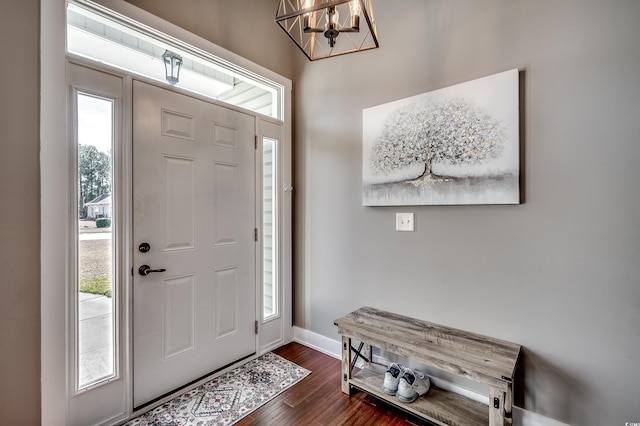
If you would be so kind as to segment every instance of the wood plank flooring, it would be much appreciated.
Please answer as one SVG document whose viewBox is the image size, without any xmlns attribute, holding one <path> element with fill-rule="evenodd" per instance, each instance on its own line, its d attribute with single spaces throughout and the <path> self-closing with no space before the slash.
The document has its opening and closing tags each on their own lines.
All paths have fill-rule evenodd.
<svg viewBox="0 0 640 426">
<path fill-rule="evenodd" d="M 297 425 L 327 426 L 332 425 L 411 425 L 426 426 L 432 424 L 416 418 L 397 409 L 360 391 L 350 397 L 341 392 L 341 361 L 297 343 L 291 343 L 278 349 L 273 352 L 311 371 L 310 375 L 237 423 L 241 426 L 266 425 L 276 425 L 280 426 Z"/>
</svg>

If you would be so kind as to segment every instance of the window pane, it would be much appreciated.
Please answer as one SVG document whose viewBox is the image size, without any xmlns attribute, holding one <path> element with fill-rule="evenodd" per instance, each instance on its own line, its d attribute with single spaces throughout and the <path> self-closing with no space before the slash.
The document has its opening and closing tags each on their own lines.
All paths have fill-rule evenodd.
<svg viewBox="0 0 640 426">
<path fill-rule="evenodd" d="M 114 104 L 112 100 L 79 93 L 77 97 L 78 165 L 78 285 L 79 289 L 78 302 L 78 355 L 77 360 L 79 389 L 115 376 L 114 313 L 114 288 L 113 235 L 112 160 Z"/>
<path fill-rule="evenodd" d="M 276 141 L 268 138 L 263 138 L 263 198 L 262 202 L 263 208 L 263 319 L 278 315 L 277 256 L 277 235 L 276 226 L 277 222 L 276 205 L 276 194 L 275 190 L 276 186 L 275 164 L 276 158 Z"/>
</svg>

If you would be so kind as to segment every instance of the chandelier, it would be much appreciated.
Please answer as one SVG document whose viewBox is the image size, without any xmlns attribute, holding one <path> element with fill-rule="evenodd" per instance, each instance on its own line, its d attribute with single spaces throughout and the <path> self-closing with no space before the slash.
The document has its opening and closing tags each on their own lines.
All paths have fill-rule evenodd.
<svg viewBox="0 0 640 426">
<path fill-rule="evenodd" d="M 276 14 L 275 20 L 311 61 L 330 57 L 379 47 L 371 0 L 280 0 Z"/>
</svg>

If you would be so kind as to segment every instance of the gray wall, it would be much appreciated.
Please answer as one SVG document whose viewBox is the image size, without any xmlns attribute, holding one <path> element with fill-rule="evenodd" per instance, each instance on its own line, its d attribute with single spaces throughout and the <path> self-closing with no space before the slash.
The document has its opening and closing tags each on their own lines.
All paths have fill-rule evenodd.
<svg viewBox="0 0 640 426">
<path fill-rule="evenodd" d="M 519 406 L 574 425 L 617 425 L 640 420 L 640 219 L 640 47 L 640 3 L 636 0 L 482 0 L 374 0 L 381 49 L 310 63 L 296 51 L 296 159 L 296 325 L 337 340 L 333 320 L 365 304 L 523 344 L 522 375 L 516 396 Z M 515 68 L 521 68 L 523 137 L 524 141 L 522 168 L 524 204 L 517 206 L 461 206 L 361 207 L 362 109 Z M 397 211 L 415 211 L 417 231 L 412 234 L 393 231 Z"/>
<path fill-rule="evenodd" d="M 3 1 L 0 16 L 0 55 L 4 63 L 0 83 L 2 98 L 0 104 L 0 222 L 0 408 L 1 423 L 16 425 L 36 425 L 40 423 L 40 221 L 39 194 L 39 0 L 24 0 L 19 2 Z"/>
</svg>

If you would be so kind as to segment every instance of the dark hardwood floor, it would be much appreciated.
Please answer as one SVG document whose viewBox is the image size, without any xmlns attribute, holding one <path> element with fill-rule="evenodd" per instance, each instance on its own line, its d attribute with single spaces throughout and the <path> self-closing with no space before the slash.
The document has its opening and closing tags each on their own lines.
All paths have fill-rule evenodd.
<svg viewBox="0 0 640 426">
<path fill-rule="evenodd" d="M 341 370 L 341 361 L 297 343 L 291 343 L 278 349 L 273 352 L 311 371 L 310 375 L 237 423 L 241 426 L 260 425 L 368 425 L 430 425 L 430 424 L 407 414 L 362 392 L 356 393 L 350 397 L 342 393 L 340 380 Z"/>
</svg>

